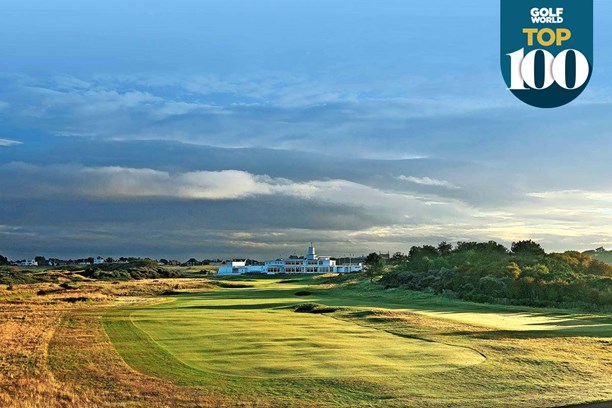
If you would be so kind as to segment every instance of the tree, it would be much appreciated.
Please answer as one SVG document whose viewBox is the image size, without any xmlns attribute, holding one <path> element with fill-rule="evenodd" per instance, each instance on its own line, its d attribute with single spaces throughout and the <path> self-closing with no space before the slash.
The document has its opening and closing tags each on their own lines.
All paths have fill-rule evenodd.
<svg viewBox="0 0 612 408">
<path fill-rule="evenodd" d="M 506 254 L 508 253 L 508 249 L 504 246 L 503 245 L 491 240 L 486 243 L 479 243 L 478 245 L 478 249 L 483 252 L 492 253 L 496 254 L 497 255 Z"/>
<path fill-rule="evenodd" d="M 441 256 L 448 256 L 452 252 L 453 248 L 452 244 L 448 243 L 445 241 L 444 241 L 439 244 L 437 249 Z"/>
<path fill-rule="evenodd" d="M 409 257 L 408 268 L 409 269 L 416 272 L 421 272 L 423 273 L 429 271 L 432 265 L 432 260 L 437 259 L 440 255 L 437 248 L 433 246 L 429 245 L 425 245 L 421 247 L 419 246 L 414 246 L 410 249 L 408 257 Z"/>
<path fill-rule="evenodd" d="M 587 269 L 586 268 L 586 273 L 593 275 L 609 276 L 612 277 L 612 266 L 598 260 L 592 260 Z"/>
<path fill-rule="evenodd" d="M 537 243 L 531 240 L 525 240 L 523 241 L 519 241 L 512 244 L 511 250 L 513 254 L 518 255 L 528 255 L 535 256 L 546 255 L 544 250 L 539 243 Z"/>
<path fill-rule="evenodd" d="M 401 252 L 398 252 L 394 253 L 391 259 L 391 263 L 395 265 L 400 265 L 407 262 L 408 258 L 408 256 Z"/>
<path fill-rule="evenodd" d="M 366 275 L 372 283 L 374 278 L 384 273 L 385 267 L 384 262 L 379 254 L 375 253 L 372 253 L 367 256 L 365 260 L 366 270 Z"/>
<path fill-rule="evenodd" d="M 520 267 L 516 262 L 512 262 L 506 266 L 506 271 L 507 269 L 508 274 L 511 278 L 518 279 L 520 276 L 522 272 Z"/>
<path fill-rule="evenodd" d="M 531 277 L 537 279 L 542 279 L 551 273 L 547 266 L 539 263 L 533 266 L 529 266 L 523 269 L 522 276 L 523 276 Z"/>
<path fill-rule="evenodd" d="M 9 265 L 10 263 L 7 257 L 0 255 L 0 265 Z"/>
<path fill-rule="evenodd" d="M 472 241 L 467 242 L 461 241 L 459 241 L 456 246 L 455 252 L 465 252 L 473 250 L 476 250 L 478 246 L 478 242 Z"/>
<path fill-rule="evenodd" d="M 48 262 L 44 256 L 36 256 L 34 260 L 36 261 L 39 266 L 43 266 L 48 264 Z"/>
<path fill-rule="evenodd" d="M 430 264 L 430 269 L 432 269 L 436 271 L 439 271 L 443 269 L 449 269 L 451 265 L 450 264 L 446 258 L 441 257 L 437 257 L 432 260 Z"/>
<path fill-rule="evenodd" d="M 427 257 L 427 258 L 432 259 L 437 257 L 440 255 L 437 248 L 433 246 L 429 245 L 425 245 L 423 246 L 413 246 L 409 251 L 408 257 L 411 262 Z"/>
<path fill-rule="evenodd" d="M 163 265 L 168 265 L 169 261 L 166 259 L 163 258 L 159 260 L 159 263 Z"/>
<path fill-rule="evenodd" d="M 369 266 L 377 263 L 381 261 L 382 261 L 382 257 L 377 253 L 373 253 L 375 252 L 368 254 L 367 257 L 365 259 L 365 264 Z"/>
</svg>

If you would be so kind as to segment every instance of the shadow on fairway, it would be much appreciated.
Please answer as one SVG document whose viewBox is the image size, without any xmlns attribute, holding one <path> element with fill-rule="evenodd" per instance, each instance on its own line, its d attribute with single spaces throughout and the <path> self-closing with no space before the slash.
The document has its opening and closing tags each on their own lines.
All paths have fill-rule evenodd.
<svg viewBox="0 0 612 408">
<path fill-rule="evenodd" d="M 245 304 L 218 305 L 203 305 L 185 306 L 173 307 L 174 310 L 188 309 L 197 310 L 203 309 L 216 310 L 247 310 L 270 309 L 286 308 L 293 303 L 281 302 L 277 303 L 267 303 Z"/>
</svg>

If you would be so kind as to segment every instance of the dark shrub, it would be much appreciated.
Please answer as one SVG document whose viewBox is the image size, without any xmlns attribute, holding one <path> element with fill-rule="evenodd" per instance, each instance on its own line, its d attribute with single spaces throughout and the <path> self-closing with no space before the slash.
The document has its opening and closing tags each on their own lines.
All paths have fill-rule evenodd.
<svg viewBox="0 0 612 408">
<path fill-rule="evenodd" d="M 89 300 L 87 297 L 71 297 L 67 298 L 63 298 L 61 299 L 62 301 L 70 303 L 85 302 Z"/>
<path fill-rule="evenodd" d="M 336 312 L 340 308 L 313 303 L 304 303 L 306 304 L 301 304 L 295 307 L 294 311 L 298 313 L 311 313 L 315 314 L 330 313 Z"/>
<path fill-rule="evenodd" d="M 68 282 L 66 282 L 59 285 L 59 286 L 66 290 L 74 290 L 79 288 L 73 285 Z"/>
<path fill-rule="evenodd" d="M 216 282 L 211 282 L 211 284 L 215 285 L 222 288 L 250 288 L 255 287 L 252 285 L 239 283 L 235 283 L 220 281 Z"/>
<path fill-rule="evenodd" d="M 58 289 L 54 289 L 44 290 L 42 289 L 37 292 L 38 297 L 39 296 L 43 296 L 55 293 L 62 291 Z"/>
<path fill-rule="evenodd" d="M 177 271 L 167 269 L 160 266 L 156 261 L 145 259 L 143 260 L 138 260 L 127 263 L 107 263 L 99 265 L 91 266 L 81 273 L 83 276 L 98 280 L 106 280 L 119 281 L 147 279 L 174 278 L 181 277 Z"/>
</svg>

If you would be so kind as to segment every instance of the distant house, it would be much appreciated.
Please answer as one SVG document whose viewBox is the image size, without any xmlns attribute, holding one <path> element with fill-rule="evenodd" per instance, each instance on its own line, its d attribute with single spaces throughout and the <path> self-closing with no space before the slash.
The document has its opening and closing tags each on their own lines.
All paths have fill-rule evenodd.
<svg viewBox="0 0 612 408">
<path fill-rule="evenodd" d="M 99 265 L 104 263 L 105 262 L 104 258 L 103 258 L 99 256 L 95 258 L 93 262 L 94 265 Z"/>
<path fill-rule="evenodd" d="M 38 266 L 38 262 L 34 260 L 22 260 L 24 261 L 19 261 L 15 264 L 17 264 L 17 266 L 27 267 Z"/>
<path fill-rule="evenodd" d="M 185 264 L 185 265 L 190 266 L 195 266 L 200 264 L 201 263 L 194 258 L 190 258 Z"/>
<path fill-rule="evenodd" d="M 238 274 L 250 272 L 261 272 L 260 268 L 258 268 L 251 270 L 251 268 L 247 268 L 245 261 L 241 261 L 237 260 L 238 261 L 227 261 L 226 265 L 220 267 L 217 273 L 221 275 L 232 274 Z"/>
</svg>

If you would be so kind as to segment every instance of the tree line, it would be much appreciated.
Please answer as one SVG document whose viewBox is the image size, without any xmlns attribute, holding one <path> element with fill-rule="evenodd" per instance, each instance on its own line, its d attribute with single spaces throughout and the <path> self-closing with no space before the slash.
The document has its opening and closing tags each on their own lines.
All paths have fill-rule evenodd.
<svg viewBox="0 0 612 408">
<path fill-rule="evenodd" d="M 589 254 L 572 251 L 561 253 L 546 253 L 538 243 L 530 240 L 514 242 L 510 249 L 496 242 L 460 242 L 454 246 L 444 241 L 437 246 L 426 245 L 412 247 L 407 255 L 399 252 L 393 255 L 386 265 L 378 254 L 370 254 L 366 260 L 366 273 L 372 281 L 376 276 L 383 275 L 379 282 L 387 287 L 402 287 L 407 289 L 448 295 L 470 301 L 536 306 L 573 307 L 612 307 L 612 266 L 593 258 Z"/>
</svg>

